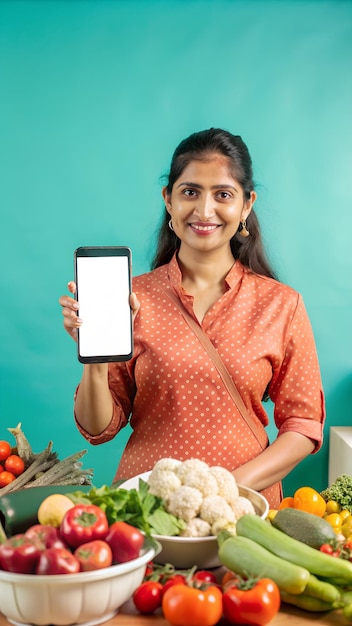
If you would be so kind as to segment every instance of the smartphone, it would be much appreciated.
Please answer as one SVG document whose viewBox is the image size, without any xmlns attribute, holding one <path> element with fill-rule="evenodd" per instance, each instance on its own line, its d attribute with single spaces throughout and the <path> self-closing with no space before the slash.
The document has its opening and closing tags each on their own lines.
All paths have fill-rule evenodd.
<svg viewBox="0 0 352 626">
<path fill-rule="evenodd" d="M 83 363 L 117 362 L 131 359 L 133 352 L 133 337 L 132 314 L 129 302 L 129 298 L 131 291 L 131 249 L 122 246 L 108 247 L 102 247 L 78 247 L 74 253 L 74 270 L 76 286 L 77 287 L 75 296 L 79 304 L 79 309 L 77 313 L 82 320 L 82 324 L 78 331 L 78 360 Z"/>
</svg>

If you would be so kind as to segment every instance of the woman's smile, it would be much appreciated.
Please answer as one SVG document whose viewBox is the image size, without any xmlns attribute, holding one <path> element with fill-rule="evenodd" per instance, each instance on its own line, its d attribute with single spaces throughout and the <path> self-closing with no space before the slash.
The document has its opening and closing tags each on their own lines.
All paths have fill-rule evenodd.
<svg viewBox="0 0 352 626">
<path fill-rule="evenodd" d="M 213 223 L 196 222 L 192 222 L 188 224 L 194 233 L 195 232 L 198 235 L 202 236 L 206 236 L 210 235 L 216 231 L 222 225 Z"/>
</svg>

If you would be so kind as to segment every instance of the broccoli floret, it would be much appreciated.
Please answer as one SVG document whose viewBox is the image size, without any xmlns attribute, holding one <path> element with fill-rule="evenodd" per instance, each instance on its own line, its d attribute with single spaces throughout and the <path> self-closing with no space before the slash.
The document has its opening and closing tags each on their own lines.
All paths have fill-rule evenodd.
<svg viewBox="0 0 352 626">
<path fill-rule="evenodd" d="M 341 474 L 332 484 L 332 485 L 321 492 L 321 496 L 323 497 L 326 502 L 330 500 L 335 501 L 340 504 L 342 508 L 347 510 L 352 513 L 352 476 L 345 474 Z"/>
</svg>

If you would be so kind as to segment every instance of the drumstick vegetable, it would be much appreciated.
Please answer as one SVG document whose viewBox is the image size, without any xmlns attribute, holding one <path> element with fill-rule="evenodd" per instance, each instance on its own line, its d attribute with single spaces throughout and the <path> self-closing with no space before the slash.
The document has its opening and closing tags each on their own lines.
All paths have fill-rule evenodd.
<svg viewBox="0 0 352 626">
<path fill-rule="evenodd" d="M 24 460 L 26 469 L 14 480 L 11 483 L 0 489 L 0 497 L 16 490 L 37 486 L 58 485 L 90 485 L 93 473 L 93 469 L 83 469 L 83 464 L 79 461 L 88 450 L 82 450 L 71 455 L 60 461 L 56 452 L 52 451 L 53 442 L 51 440 L 45 449 L 40 454 L 33 453 L 32 447 L 21 428 L 21 423 L 19 423 L 16 428 L 8 428 L 9 432 L 14 435 L 16 442 L 17 454 Z"/>
</svg>

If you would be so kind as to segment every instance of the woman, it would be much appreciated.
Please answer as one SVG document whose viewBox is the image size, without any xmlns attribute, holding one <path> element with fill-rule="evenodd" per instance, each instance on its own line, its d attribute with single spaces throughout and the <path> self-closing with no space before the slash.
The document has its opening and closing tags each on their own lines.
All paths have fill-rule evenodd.
<svg viewBox="0 0 352 626">
<path fill-rule="evenodd" d="M 157 460 L 164 457 L 186 458 L 197 457 L 212 465 L 221 465 L 232 471 L 238 483 L 264 492 L 272 508 L 278 508 L 281 496 L 281 481 L 301 460 L 321 447 L 324 418 L 324 403 L 319 368 L 312 331 L 300 294 L 276 280 L 264 255 L 258 222 L 253 209 L 256 198 L 249 152 L 241 138 L 221 129 L 210 129 L 192 134 L 179 145 L 173 156 L 167 185 L 162 189 L 165 211 L 152 271 L 133 279 L 131 302 L 134 318 L 134 353 L 132 359 L 125 363 L 85 365 L 75 401 L 75 416 L 79 431 L 94 445 L 111 439 L 130 421 L 133 431 L 123 455 L 115 478 L 126 478 L 151 469 Z M 184 318 L 182 312 L 169 296 L 170 292 L 211 340 L 238 388 L 255 428 L 263 432 L 269 420 L 261 402 L 266 393 L 275 404 L 274 416 L 279 436 L 269 445 L 260 443 L 234 403 L 209 355 Z M 79 305 L 71 297 L 61 296 L 65 329 L 75 338 L 77 328 L 83 322 L 75 316 Z M 69 290 L 74 293 L 75 283 L 69 283 Z"/>
</svg>

